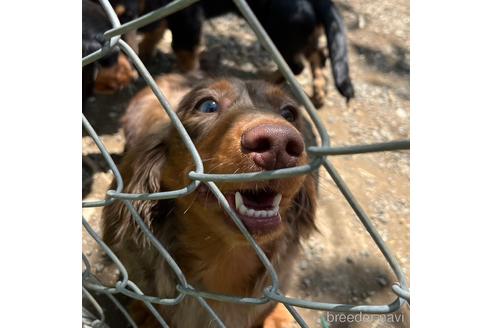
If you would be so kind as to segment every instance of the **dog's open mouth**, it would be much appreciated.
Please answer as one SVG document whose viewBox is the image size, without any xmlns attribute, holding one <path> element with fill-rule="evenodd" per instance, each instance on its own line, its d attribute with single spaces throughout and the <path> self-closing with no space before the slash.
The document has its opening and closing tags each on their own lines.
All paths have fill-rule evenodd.
<svg viewBox="0 0 492 328">
<path fill-rule="evenodd" d="M 255 234 L 262 233 L 267 233 L 272 231 L 279 227 L 281 221 L 279 204 L 280 204 L 282 198 L 281 194 L 272 190 L 240 190 L 226 196 L 230 206 L 234 208 L 239 217 L 250 232 Z"/>
</svg>

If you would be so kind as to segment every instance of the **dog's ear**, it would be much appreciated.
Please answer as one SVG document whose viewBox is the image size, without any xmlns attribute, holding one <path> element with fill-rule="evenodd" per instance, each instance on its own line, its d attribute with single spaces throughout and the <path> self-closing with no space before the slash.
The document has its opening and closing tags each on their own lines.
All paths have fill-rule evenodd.
<svg viewBox="0 0 492 328">
<path fill-rule="evenodd" d="M 289 211 L 286 219 L 291 222 L 297 235 L 299 240 L 308 236 L 312 232 L 317 229 L 315 223 L 315 217 L 317 202 L 317 195 L 318 173 L 319 172 L 315 171 L 308 174 L 304 183 L 303 186 L 294 199 L 293 206 Z"/>
<path fill-rule="evenodd" d="M 317 229 L 315 225 L 315 217 L 319 179 L 319 171 L 315 170 L 307 174 L 306 179 L 301 189 L 296 196 L 293 203 L 293 207 L 289 210 L 287 218 L 294 228 L 297 235 L 305 237 L 312 231 Z M 313 127 L 309 120 L 303 115 L 301 117 L 301 130 L 306 148 L 310 146 L 316 146 L 316 136 L 314 132 Z"/>
<path fill-rule="evenodd" d="M 124 193 L 141 194 L 148 194 L 163 191 L 161 184 L 161 174 L 166 161 L 166 147 L 163 134 L 154 136 L 150 136 L 134 147 L 126 153 L 119 168 L 123 178 L 124 188 Z M 104 238 L 108 243 L 113 244 L 117 243 L 123 239 L 132 238 L 139 246 L 145 246 L 149 245 L 149 241 L 144 235 L 133 218 L 130 211 L 122 201 L 117 200 L 112 204 L 105 207 L 103 213 L 103 232 Z M 172 209 L 173 205 L 172 201 L 166 200 L 134 200 L 132 204 L 144 222 L 152 232 L 155 223 L 154 218 L 160 214 L 168 215 Z M 116 188 L 114 182 L 112 188 Z M 160 213 L 155 213 L 157 209 Z"/>
</svg>

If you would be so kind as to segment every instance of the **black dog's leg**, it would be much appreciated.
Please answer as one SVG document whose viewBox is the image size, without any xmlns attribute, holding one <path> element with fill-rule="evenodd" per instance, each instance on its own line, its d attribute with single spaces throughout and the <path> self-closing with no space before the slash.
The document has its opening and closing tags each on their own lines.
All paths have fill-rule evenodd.
<svg viewBox="0 0 492 328">
<path fill-rule="evenodd" d="M 149 61 L 157 54 L 157 45 L 162 38 L 167 28 L 167 19 L 161 19 L 139 28 L 137 32 L 143 34 L 143 38 L 138 45 L 138 54 L 143 61 Z M 137 8 L 133 8 L 133 11 L 137 10 L 140 15 L 144 15 L 170 3 L 172 0 L 146 0 L 141 2 L 141 6 L 137 6 Z M 119 0 L 119 2 L 132 2 L 138 3 L 136 0 Z M 130 46 L 135 46 L 137 40 L 131 40 Z"/>
<path fill-rule="evenodd" d="M 203 9 L 197 5 L 193 5 L 168 17 L 168 26 L 172 33 L 172 47 L 176 55 L 178 69 L 185 72 L 193 70 L 199 67 L 199 56 L 198 52 L 201 39 L 202 29 L 204 18 Z"/>
<path fill-rule="evenodd" d="M 148 61 L 152 59 L 156 55 L 157 49 L 157 45 L 162 38 L 166 29 L 166 20 L 161 20 L 158 25 L 154 26 L 156 27 L 151 30 L 143 32 L 143 38 L 138 46 L 138 53 L 140 57 L 141 57 L 143 61 Z"/>
<path fill-rule="evenodd" d="M 311 100 L 312 100 L 314 106 L 318 109 L 324 105 L 324 101 L 327 95 L 327 81 L 323 72 L 325 65 L 326 57 L 323 53 L 321 49 L 316 49 L 318 50 L 311 52 L 307 58 L 310 64 L 311 71 L 312 75 L 312 84 L 313 92 Z"/>
</svg>

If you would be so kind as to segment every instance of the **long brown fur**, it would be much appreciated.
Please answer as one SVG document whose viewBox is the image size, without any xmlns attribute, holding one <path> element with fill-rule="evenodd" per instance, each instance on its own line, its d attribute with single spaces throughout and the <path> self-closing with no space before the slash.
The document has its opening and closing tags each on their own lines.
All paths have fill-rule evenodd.
<svg viewBox="0 0 492 328">
<path fill-rule="evenodd" d="M 188 281 L 194 288 L 204 291 L 239 296 L 259 297 L 271 282 L 268 274 L 251 247 L 218 204 L 213 195 L 200 187 L 188 196 L 172 200 L 134 201 L 134 206 L 156 237 L 169 252 L 180 267 Z M 276 86 L 258 81 L 245 82 L 235 79 L 223 79 L 203 80 L 191 89 L 198 81 L 192 77 L 183 78 L 171 75 L 157 82 L 177 109 L 177 113 L 197 148 L 204 162 L 206 173 L 235 173 L 260 171 L 248 155 L 241 152 L 240 141 L 242 133 L 249 128 L 263 123 L 292 126 L 310 139 L 306 123 L 299 116 L 295 122 L 289 122 L 280 115 L 280 108 L 286 104 L 295 105 L 295 101 L 283 90 Z M 122 121 L 127 140 L 126 153 L 120 166 L 126 193 L 151 193 L 179 189 L 189 184 L 188 172 L 195 169 L 192 158 L 155 97 L 149 89 L 144 89 L 132 100 Z M 285 292 L 292 277 L 292 267 L 300 248 L 300 240 L 315 230 L 314 217 L 316 205 L 316 179 L 313 174 L 263 182 L 216 183 L 225 195 L 239 189 L 268 187 L 282 192 L 283 196 L 280 206 L 282 225 L 272 233 L 253 235 L 272 263 L 278 274 L 281 288 Z M 177 278 L 165 261 L 151 245 L 133 220 L 129 211 L 122 202 L 117 201 L 103 209 L 103 234 L 105 242 L 114 250 L 128 270 L 130 279 L 136 283 L 145 294 L 164 298 L 177 296 Z M 272 302 L 261 305 L 243 305 L 207 300 L 209 304 L 228 327 L 261 327 L 276 305 Z M 171 327 L 215 327 L 210 317 L 194 298 L 187 297 L 176 306 L 162 306 L 158 309 Z M 199 100 L 211 96 L 221 104 L 220 113 L 203 113 L 194 109 Z M 270 318 L 267 322 L 271 328 L 273 322 L 283 323 L 286 319 Z M 307 163 L 307 154 L 303 152 L 299 165 Z"/>
</svg>

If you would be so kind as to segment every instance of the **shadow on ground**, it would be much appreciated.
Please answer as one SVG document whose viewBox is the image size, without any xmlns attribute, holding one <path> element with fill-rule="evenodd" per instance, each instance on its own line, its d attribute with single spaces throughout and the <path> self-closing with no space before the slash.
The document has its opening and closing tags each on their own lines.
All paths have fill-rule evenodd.
<svg viewBox="0 0 492 328">
<path fill-rule="evenodd" d="M 293 289 L 299 291 L 296 296 L 306 300 L 339 304 L 368 305 L 382 305 L 392 303 L 396 298 L 391 288 L 394 277 L 384 262 L 379 263 L 367 258 L 367 260 L 354 260 L 348 257 L 345 261 L 337 262 L 327 261 L 309 265 L 300 272 L 297 284 Z M 341 313 L 332 311 L 328 312 L 318 311 L 309 315 L 325 319 L 329 324 L 329 328 L 364 327 L 386 327 L 386 322 L 393 321 L 389 327 L 408 327 L 409 313 L 404 306 L 403 309 L 392 314 L 366 316 L 363 322 L 347 322 L 346 318 L 340 317 Z M 363 319 L 361 314 L 358 319 Z"/>
<path fill-rule="evenodd" d="M 392 51 L 391 55 L 383 53 L 382 51 L 355 43 L 352 44 L 353 48 L 358 54 L 363 56 L 366 60 L 367 65 L 378 70 L 382 73 L 393 73 L 404 76 L 409 76 L 410 72 L 409 57 L 409 52 L 405 49 L 395 44 L 391 45 Z"/>
</svg>

